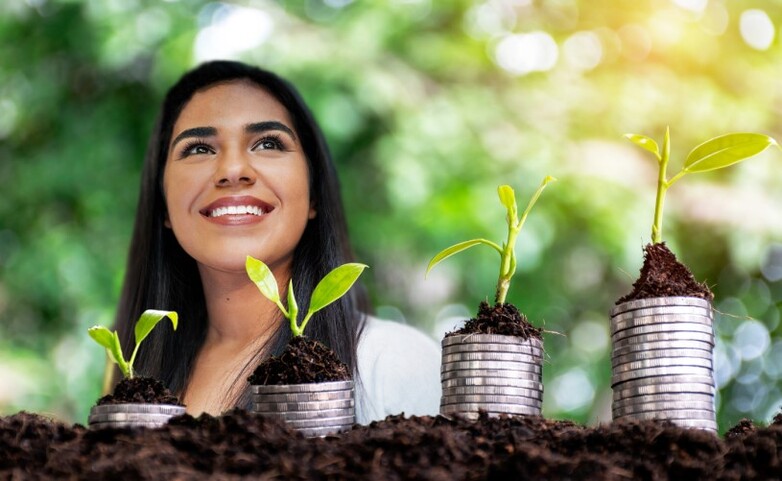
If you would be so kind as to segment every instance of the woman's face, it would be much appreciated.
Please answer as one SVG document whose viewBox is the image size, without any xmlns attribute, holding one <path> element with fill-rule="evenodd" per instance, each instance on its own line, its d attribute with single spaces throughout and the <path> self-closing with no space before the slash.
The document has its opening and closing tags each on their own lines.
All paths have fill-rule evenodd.
<svg viewBox="0 0 782 481">
<path fill-rule="evenodd" d="M 248 81 L 234 81 L 215 85 L 196 93 L 185 106 L 174 126 L 164 173 L 164 191 L 168 212 L 167 223 L 183 249 L 196 260 L 201 270 L 210 269 L 227 272 L 243 272 L 246 256 L 251 255 L 266 262 L 277 276 L 289 276 L 293 254 L 307 223 L 315 214 L 309 195 L 308 166 L 302 147 L 287 110 L 269 93 Z"/>
</svg>

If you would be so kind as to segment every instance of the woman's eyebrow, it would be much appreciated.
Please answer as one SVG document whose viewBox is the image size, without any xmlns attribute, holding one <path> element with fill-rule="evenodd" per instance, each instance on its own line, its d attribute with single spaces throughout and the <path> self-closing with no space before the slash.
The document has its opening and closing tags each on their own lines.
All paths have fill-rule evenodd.
<svg viewBox="0 0 782 481">
<path fill-rule="evenodd" d="M 175 145 L 180 141 L 185 138 L 196 137 L 204 137 L 215 136 L 217 133 L 217 129 L 213 127 L 195 127 L 183 131 L 178 135 L 176 137 L 171 144 L 171 147 Z"/>
<path fill-rule="evenodd" d="M 272 130 L 277 130 L 285 132 L 291 136 L 296 141 L 296 136 L 293 130 L 284 124 L 278 121 L 264 121 L 262 122 L 252 123 L 245 126 L 245 131 L 249 133 L 260 133 Z"/>
</svg>

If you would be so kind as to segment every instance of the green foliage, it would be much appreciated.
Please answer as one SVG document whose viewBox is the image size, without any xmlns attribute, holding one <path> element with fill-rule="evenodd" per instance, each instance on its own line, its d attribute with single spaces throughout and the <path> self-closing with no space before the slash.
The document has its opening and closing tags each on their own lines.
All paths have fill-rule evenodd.
<svg viewBox="0 0 782 481">
<path fill-rule="evenodd" d="M 693 149 L 688 155 L 681 170 L 668 181 L 667 174 L 667 168 L 670 156 L 670 131 L 666 129 L 663 146 L 663 152 L 660 153 L 656 142 L 647 136 L 636 134 L 625 134 L 626 138 L 642 148 L 654 154 L 658 161 L 659 168 L 654 220 L 652 228 L 652 242 L 657 243 L 662 242 L 662 217 L 665 195 L 670 186 L 686 174 L 690 173 L 705 172 L 725 168 L 760 153 L 772 145 L 779 147 L 778 143 L 772 138 L 766 135 L 753 133 L 730 133 L 707 140 Z"/>
<path fill-rule="evenodd" d="M 287 292 L 288 308 L 282 304 L 276 280 L 273 274 L 266 264 L 248 255 L 246 261 L 246 270 L 249 277 L 258 288 L 262 295 L 277 305 L 290 324 L 290 328 L 294 336 L 303 336 L 306 326 L 313 315 L 345 295 L 357 280 L 367 266 L 359 263 L 346 263 L 334 269 L 318 282 L 312 294 L 307 312 L 300 325 L 298 321 L 298 305 L 295 298 L 292 279 L 289 282 Z"/>
<path fill-rule="evenodd" d="M 134 331 L 135 339 L 135 346 L 132 354 L 129 360 L 126 360 L 123 354 L 117 331 L 112 331 L 102 326 L 94 326 L 88 329 L 88 333 L 97 343 L 105 348 L 112 361 L 116 363 L 125 377 L 130 378 L 134 378 L 134 372 L 133 367 L 139 347 L 143 341 L 160 321 L 167 317 L 171 322 L 175 331 L 178 324 L 178 314 L 173 311 L 165 311 L 149 309 L 143 312 L 136 323 Z"/>
<path fill-rule="evenodd" d="M 495 303 L 504 303 L 510 286 L 510 281 L 516 270 L 517 264 L 515 251 L 516 239 L 524 224 L 529 213 L 544 189 L 548 183 L 557 180 L 550 176 L 546 176 L 528 204 L 520 220 L 517 215 L 518 211 L 514 190 L 508 185 L 499 185 L 498 192 L 500 202 L 507 209 L 506 221 L 508 229 L 508 235 L 507 240 L 502 247 L 486 239 L 475 239 L 462 242 L 449 247 L 436 254 L 430 261 L 427 267 L 426 274 L 430 272 L 432 268 L 443 260 L 457 253 L 479 244 L 487 245 L 497 251 L 500 255 L 500 268 L 495 297 Z"/>
</svg>

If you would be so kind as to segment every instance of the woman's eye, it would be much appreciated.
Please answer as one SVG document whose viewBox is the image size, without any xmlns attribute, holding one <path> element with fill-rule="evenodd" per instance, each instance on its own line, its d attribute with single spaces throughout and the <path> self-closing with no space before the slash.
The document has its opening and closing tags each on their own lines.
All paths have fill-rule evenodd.
<svg viewBox="0 0 782 481">
<path fill-rule="evenodd" d="M 282 141 L 277 137 L 267 137 L 262 139 L 256 144 L 255 148 L 261 150 L 285 150 Z"/>
<path fill-rule="evenodd" d="M 194 143 L 186 145 L 181 152 L 181 157 L 185 157 L 193 155 L 203 155 L 207 154 L 212 153 L 212 149 L 208 145 L 201 143 Z"/>
</svg>

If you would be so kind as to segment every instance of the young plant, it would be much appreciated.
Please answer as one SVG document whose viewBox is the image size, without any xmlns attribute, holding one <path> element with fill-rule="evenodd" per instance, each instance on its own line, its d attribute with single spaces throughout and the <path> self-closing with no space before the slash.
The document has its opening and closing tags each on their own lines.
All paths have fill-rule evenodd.
<svg viewBox="0 0 782 481">
<path fill-rule="evenodd" d="M 670 153 L 670 139 L 669 128 L 666 129 L 661 153 L 655 141 L 649 137 L 637 134 L 625 134 L 625 137 L 637 145 L 655 155 L 659 165 L 655 210 L 652 231 L 652 243 L 658 243 L 662 242 L 662 217 L 665 195 L 667 191 L 674 183 L 685 175 L 691 173 L 704 172 L 724 168 L 744 160 L 761 152 L 771 145 L 779 146 L 773 138 L 765 135 L 753 133 L 733 133 L 720 136 L 707 140 L 693 149 L 688 155 L 681 170 L 668 181 L 667 176 L 667 169 Z"/>
<path fill-rule="evenodd" d="M 294 337 L 303 336 L 304 330 L 312 316 L 318 311 L 326 307 L 346 294 L 367 266 L 359 263 L 349 263 L 341 265 L 330 272 L 316 285 L 311 297 L 308 310 L 300 325 L 298 321 L 298 305 L 295 298 L 292 279 L 289 282 L 287 292 L 287 308 L 282 304 L 277 282 L 273 274 L 267 265 L 261 261 L 250 256 L 246 257 L 246 270 L 249 277 L 257 287 L 263 296 L 275 303 L 289 323 Z"/>
<path fill-rule="evenodd" d="M 168 316 L 175 331 L 178 323 L 178 314 L 173 311 L 168 311 L 154 310 L 150 309 L 143 312 L 135 325 L 134 331 L 135 337 L 135 347 L 129 360 L 125 359 L 117 332 L 108 329 L 102 326 L 94 326 L 88 329 L 88 333 L 95 341 L 106 349 L 111 360 L 115 362 L 125 377 L 131 380 L 134 376 L 133 366 L 139 348 L 141 343 L 158 323 Z"/>
<path fill-rule="evenodd" d="M 443 250 L 432 258 L 426 270 L 427 276 L 433 267 L 445 259 L 457 253 L 479 244 L 487 245 L 499 253 L 500 257 L 500 268 L 495 297 L 495 303 L 500 304 L 505 303 L 506 296 L 510 285 L 510 281 L 516 270 L 517 262 L 515 252 L 516 239 L 530 211 L 548 183 L 557 180 L 553 177 L 546 176 L 528 204 L 521 217 L 519 219 L 514 190 L 508 185 L 499 185 L 498 192 L 500 200 L 507 210 L 506 220 L 508 227 L 507 241 L 501 246 L 487 239 L 473 239 L 456 244 Z"/>
</svg>

